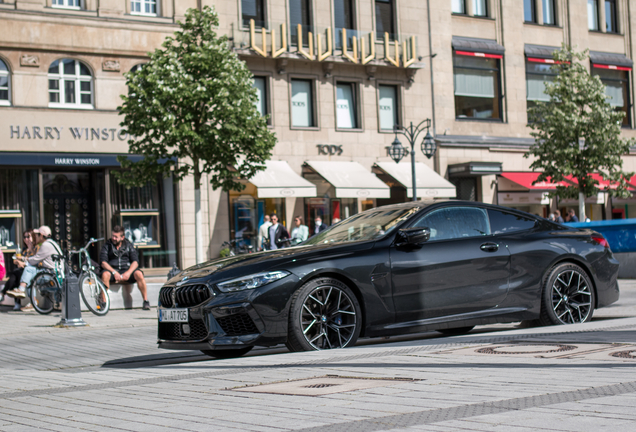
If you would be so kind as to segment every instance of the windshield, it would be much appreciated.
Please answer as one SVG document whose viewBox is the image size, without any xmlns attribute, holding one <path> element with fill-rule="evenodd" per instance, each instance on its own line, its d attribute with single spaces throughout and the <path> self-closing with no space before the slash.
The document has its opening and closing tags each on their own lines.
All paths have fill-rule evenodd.
<svg viewBox="0 0 636 432">
<path fill-rule="evenodd" d="M 411 208 L 374 209 L 363 212 L 353 216 L 323 231 L 304 242 L 303 245 L 308 245 L 329 244 L 369 240 L 375 240 L 393 231 L 396 226 L 409 217 L 424 207 L 409 207 Z"/>
</svg>

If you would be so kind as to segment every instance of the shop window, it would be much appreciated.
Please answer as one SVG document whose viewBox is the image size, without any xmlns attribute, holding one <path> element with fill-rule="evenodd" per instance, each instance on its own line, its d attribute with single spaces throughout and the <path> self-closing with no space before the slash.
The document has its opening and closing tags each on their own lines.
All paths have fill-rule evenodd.
<svg viewBox="0 0 636 432">
<path fill-rule="evenodd" d="M 134 244 L 139 251 L 141 264 L 144 268 L 170 267 L 177 261 L 176 230 L 174 184 L 171 177 L 167 178 L 158 177 L 156 184 L 148 184 L 142 187 L 126 188 L 118 183 L 115 177 L 111 172 L 110 179 L 110 199 L 111 203 L 110 214 L 112 215 L 111 226 L 120 225 L 124 226 L 126 238 Z"/>
<path fill-rule="evenodd" d="M 354 5 L 354 0 L 334 0 L 334 16 L 336 49 L 342 49 L 342 29 L 347 29 L 348 46 L 352 46 L 352 38 L 355 36 L 359 37 L 356 31 Z"/>
<path fill-rule="evenodd" d="M 338 199 L 331 199 L 331 223 L 334 224 L 338 222 L 346 219 L 352 216 L 358 212 L 358 200 L 354 198 L 342 198 Z M 324 219 L 322 223 L 326 223 Z"/>
<path fill-rule="evenodd" d="M 524 0 L 524 22 L 532 23 L 536 23 L 537 22 L 536 15 L 536 7 L 535 0 Z"/>
<path fill-rule="evenodd" d="M 265 16 L 265 0 L 241 0 L 241 7 L 243 26 L 248 28 L 250 24 L 250 20 L 254 20 L 256 28 L 266 27 Z"/>
<path fill-rule="evenodd" d="M 456 118 L 461 119 L 469 118 L 486 120 L 493 119 L 501 119 L 500 75 L 499 68 L 500 55 L 486 55 L 489 57 L 477 57 L 470 55 L 462 55 L 454 54 L 454 79 Z"/>
<path fill-rule="evenodd" d="M 79 9 L 81 8 L 81 1 L 79 0 L 52 0 L 52 7 L 58 8 Z"/>
<path fill-rule="evenodd" d="M 382 130 L 394 130 L 394 126 L 399 124 L 398 109 L 398 90 L 397 86 L 391 85 L 379 85 L 379 105 L 378 103 L 380 128 Z"/>
<path fill-rule="evenodd" d="M 535 106 L 537 102 L 548 102 L 551 98 L 545 94 L 545 82 L 550 82 L 554 80 L 557 74 L 551 70 L 551 64 L 547 63 L 530 61 L 526 62 L 527 98 L 527 109 Z"/>
<path fill-rule="evenodd" d="M 451 9 L 452 13 L 457 14 L 466 14 L 466 11 L 465 0 L 452 0 L 451 3 Z"/>
<path fill-rule="evenodd" d="M 0 105 L 10 105 L 10 77 L 9 70 L 6 64 L 0 59 Z"/>
<path fill-rule="evenodd" d="M 259 199 L 256 187 L 248 183 L 243 191 L 230 191 L 229 195 L 231 216 L 230 214 L 230 238 L 237 241 L 237 246 L 239 250 L 246 250 L 250 246 L 255 250 L 260 250 L 267 239 L 260 236 L 259 229 L 264 222 L 265 215 L 277 214 L 280 224 L 286 226 L 285 198 L 273 198 Z M 287 227 L 290 232 L 292 231 Z"/>
<path fill-rule="evenodd" d="M 157 16 L 157 0 L 131 0 L 131 14 L 138 15 Z"/>
<path fill-rule="evenodd" d="M 40 219 L 38 169 L 12 169 L 2 168 L 0 171 L 0 212 L 6 212 L 17 211 L 21 213 L 20 223 L 22 224 L 21 231 L 37 227 L 41 224 Z M 7 246 L 6 239 L 4 246 Z"/>
<path fill-rule="evenodd" d="M 388 32 L 390 40 L 394 40 L 396 37 L 395 21 L 394 0 L 375 0 L 376 29 L 377 39 L 384 39 L 384 34 Z"/>
<path fill-rule="evenodd" d="M 357 87 L 356 83 L 345 83 L 339 82 L 336 86 L 336 127 L 342 129 L 359 129 L 358 114 Z"/>
<path fill-rule="evenodd" d="M 267 77 L 254 77 L 254 86 L 256 90 L 257 94 L 257 100 L 255 104 L 256 107 L 261 116 L 266 116 L 269 114 L 268 105 L 268 100 Z M 270 122 L 268 118 L 268 125 Z"/>
<path fill-rule="evenodd" d="M 554 0 L 541 0 L 543 8 L 543 24 L 548 25 L 556 25 L 555 12 L 555 7 Z"/>
<path fill-rule="evenodd" d="M 597 0 L 587 0 L 588 20 L 588 30 L 599 31 L 598 6 Z"/>
<path fill-rule="evenodd" d="M 488 0 L 472 0 L 473 2 L 473 6 L 474 16 L 479 16 L 484 17 L 488 16 L 487 3 Z"/>
<path fill-rule="evenodd" d="M 70 59 L 63 59 L 54 61 L 50 66 L 48 74 L 49 86 L 49 107 L 93 108 L 93 84 L 91 72 L 86 65 L 76 60 Z"/>
<path fill-rule="evenodd" d="M 605 86 L 605 93 L 609 104 L 613 107 L 615 111 L 621 111 L 625 113 L 625 117 L 623 119 L 622 126 L 627 127 L 631 127 L 631 107 L 629 93 L 629 72 L 622 70 L 615 70 L 602 68 L 603 65 L 594 65 L 593 70 L 593 74 L 599 76 L 602 82 Z"/>
<path fill-rule="evenodd" d="M 618 33 L 617 20 L 617 4 L 616 0 L 605 0 L 604 2 L 605 10 L 606 32 L 611 33 Z"/>
<path fill-rule="evenodd" d="M 298 44 L 298 31 L 297 27 L 299 23 L 302 25 L 303 46 L 308 46 L 308 31 L 312 31 L 311 24 L 311 4 L 310 0 L 289 0 L 290 32 L 291 38 L 291 42 L 294 46 Z"/>
<path fill-rule="evenodd" d="M 291 81 L 292 94 L 291 103 L 291 113 L 292 127 L 314 127 L 315 125 L 314 115 L 313 88 L 313 80 L 293 79 Z"/>
</svg>

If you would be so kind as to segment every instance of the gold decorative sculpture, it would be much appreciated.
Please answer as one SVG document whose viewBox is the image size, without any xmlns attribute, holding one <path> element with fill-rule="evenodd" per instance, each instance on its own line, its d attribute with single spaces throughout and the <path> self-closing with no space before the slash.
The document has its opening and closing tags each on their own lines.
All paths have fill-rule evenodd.
<svg viewBox="0 0 636 432">
<path fill-rule="evenodd" d="M 354 63 L 358 63 L 358 59 L 357 40 L 356 36 L 352 36 L 352 56 L 348 52 L 348 47 L 347 32 L 345 28 L 342 29 L 342 56 Z"/>
<path fill-rule="evenodd" d="M 399 61 L 399 43 L 396 39 L 395 42 L 395 58 L 392 58 L 390 54 L 390 47 L 389 36 L 388 32 L 384 32 L 385 50 L 385 60 L 390 62 L 392 64 L 397 67 L 399 67 L 400 62 Z"/>
<path fill-rule="evenodd" d="M 267 38 L 266 30 L 263 26 L 261 29 L 262 37 L 262 49 L 256 45 L 255 28 L 255 23 L 254 19 L 250 19 L 250 48 L 263 57 L 267 57 L 267 50 L 266 46 Z"/>
<path fill-rule="evenodd" d="M 374 36 L 371 32 L 369 36 L 370 44 L 370 53 L 368 57 L 366 55 L 366 47 L 365 38 L 363 37 L 360 38 L 361 52 L 361 63 L 364 65 L 375 59 L 375 41 Z"/>
<path fill-rule="evenodd" d="M 331 26 L 327 30 L 326 39 L 327 45 L 327 49 L 323 54 L 322 49 L 322 38 L 320 34 L 317 34 L 317 51 L 318 61 L 322 61 L 331 56 L 333 51 L 332 41 L 332 37 Z"/>
<path fill-rule="evenodd" d="M 409 59 L 408 41 L 403 41 L 403 48 L 402 52 L 403 60 L 403 66 L 406 68 L 415 62 L 417 55 L 415 36 L 411 36 L 411 54 Z"/>
<path fill-rule="evenodd" d="M 282 54 L 287 51 L 287 39 L 286 24 L 283 22 L 281 25 L 281 45 L 282 45 L 280 49 L 276 50 L 276 33 L 273 28 L 271 32 L 272 48 L 272 58 L 276 58 Z"/>
<path fill-rule="evenodd" d="M 308 32 L 308 52 L 304 50 L 303 46 L 302 25 L 298 23 L 297 27 L 298 41 L 298 53 L 302 55 L 309 60 L 313 60 L 314 58 L 313 36 L 312 32 Z"/>
</svg>

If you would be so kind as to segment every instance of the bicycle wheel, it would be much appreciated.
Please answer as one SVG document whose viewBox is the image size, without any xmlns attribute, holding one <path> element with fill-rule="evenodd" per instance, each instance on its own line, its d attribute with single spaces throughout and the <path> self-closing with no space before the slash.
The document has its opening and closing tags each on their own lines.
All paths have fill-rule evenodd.
<svg viewBox="0 0 636 432">
<path fill-rule="evenodd" d="M 95 315 L 102 316 L 108 313 L 110 305 L 110 299 L 106 288 L 101 280 L 92 273 L 84 273 L 80 278 L 80 292 L 83 300 L 88 309 Z"/>
<path fill-rule="evenodd" d="M 55 304 L 55 294 L 60 292 L 61 289 L 54 275 L 47 273 L 39 273 L 34 277 L 29 290 L 29 298 L 35 310 L 39 313 L 45 315 L 50 313 L 53 311 Z"/>
</svg>

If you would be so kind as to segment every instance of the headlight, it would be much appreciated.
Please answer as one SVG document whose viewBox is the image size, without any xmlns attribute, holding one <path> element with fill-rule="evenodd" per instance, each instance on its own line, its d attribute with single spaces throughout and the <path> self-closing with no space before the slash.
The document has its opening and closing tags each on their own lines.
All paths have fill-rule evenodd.
<svg viewBox="0 0 636 432">
<path fill-rule="evenodd" d="M 288 276 L 290 273 L 286 271 L 274 271 L 272 272 L 260 273 L 234 279 L 217 284 L 217 287 L 223 292 L 230 292 L 249 289 L 252 289 L 260 287 Z"/>
</svg>

